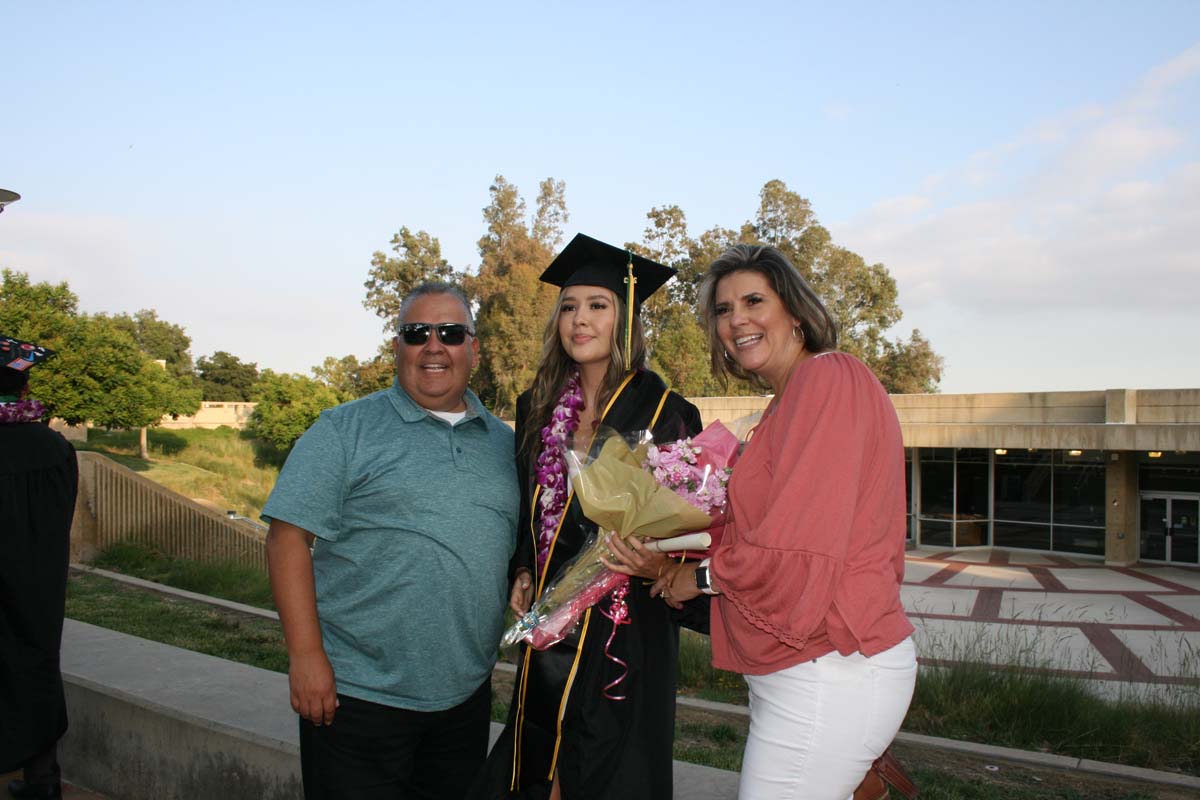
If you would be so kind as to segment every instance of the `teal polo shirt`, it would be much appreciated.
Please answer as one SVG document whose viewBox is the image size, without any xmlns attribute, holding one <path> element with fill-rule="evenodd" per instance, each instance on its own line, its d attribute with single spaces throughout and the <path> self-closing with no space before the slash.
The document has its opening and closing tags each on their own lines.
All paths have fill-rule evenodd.
<svg viewBox="0 0 1200 800">
<path fill-rule="evenodd" d="M 264 508 L 263 518 L 285 521 L 314 534 L 313 567 L 322 638 L 340 693 L 395 707 L 421 711 L 445 710 L 464 701 L 487 679 L 494 664 L 507 601 L 507 565 L 514 550 L 519 499 L 511 429 L 487 411 L 473 392 L 466 392 L 467 415 L 453 426 L 417 405 L 396 382 L 393 387 L 325 411 L 295 445 Z"/>
</svg>

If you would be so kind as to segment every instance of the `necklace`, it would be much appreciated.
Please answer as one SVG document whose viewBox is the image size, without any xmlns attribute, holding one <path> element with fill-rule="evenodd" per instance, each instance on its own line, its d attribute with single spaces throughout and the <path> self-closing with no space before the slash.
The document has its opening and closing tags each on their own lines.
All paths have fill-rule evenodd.
<svg viewBox="0 0 1200 800">
<path fill-rule="evenodd" d="M 34 399 L 0 403 L 0 424 L 12 424 L 38 421 L 45 413 L 45 408 L 40 402 Z"/>
<path fill-rule="evenodd" d="M 567 492 L 567 469 L 562 449 L 579 425 L 580 410 L 584 405 L 578 370 L 573 370 L 553 411 L 549 422 L 541 431 L 542 450 L 537 459 L 537 482 L 542 490 L 539 496 L 539 533 L 537 547 L 537 562 L 539 573 L 544 568 L 555 533 L 564 511 Z"/>
</svg>

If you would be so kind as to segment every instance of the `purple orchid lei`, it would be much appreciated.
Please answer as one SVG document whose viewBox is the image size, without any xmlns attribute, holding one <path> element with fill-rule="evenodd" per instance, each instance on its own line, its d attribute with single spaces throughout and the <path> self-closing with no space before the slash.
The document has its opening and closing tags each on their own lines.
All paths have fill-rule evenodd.
<svg viewBox="0 0 1200 800">
<path fill-rule="evenodd" d="M 553 411 L 550 421 L 541 431 L 542 450 L 537 460 L 537 482 L 542 489 L 539 499 L 539 519 L 540 527 L 538 539 L 537 561 L 539 572 L 544 568 L 555 533 L 564 510 L 567 494 L 567 468 L 561 449 L 579 426 L 579 412 L 585 405 L 578 372 L 573 370 Z"/>
<path fill-rule="evenodd" d="M 12 424 L 38 421 L 45 415 L 45 408 L 40 402 L 34 399 L 11 402 L 0 402 L 0 424 Z"/>
</svg>

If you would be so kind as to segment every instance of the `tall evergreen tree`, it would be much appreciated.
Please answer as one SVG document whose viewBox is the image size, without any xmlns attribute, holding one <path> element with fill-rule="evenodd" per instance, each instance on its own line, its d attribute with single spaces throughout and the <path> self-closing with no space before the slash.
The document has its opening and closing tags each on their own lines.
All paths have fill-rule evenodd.
<svg viewBox="0 0 1200 800">
<path fill-rule="evenodd" d="M 477 242 L 481 260 L 477 275 L 467 277 L 463 283 L 478 307 L 476 321 L 481 350 L 480 366 L 474 384 L 483 399 L 499 416 L 513 415 L 517 396 L 531 383 L 540 358 L 543 332 L 557 297 L 555 289 L 537 280 L 554 255 L 556 243 L 562 240 L 562 226 L 569 218 L 565 202 L 565 184 L 551 179 L 542 182 L 532 224 L 526 220 L 526 206 L 517 188 L 499 174 L 489 189 L 491 202 L 482 210 L 487 233 Z"/>
</svg>

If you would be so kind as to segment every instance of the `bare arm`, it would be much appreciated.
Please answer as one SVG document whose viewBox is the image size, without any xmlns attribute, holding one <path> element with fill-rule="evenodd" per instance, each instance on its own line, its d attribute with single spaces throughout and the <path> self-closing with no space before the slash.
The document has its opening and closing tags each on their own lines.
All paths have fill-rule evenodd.
<svg viewBox="0 0 1200 800">
<path fill-rule="evenodd" d="M 266 546 L 272 592 L 282 625 L 289 657 L 289 683 L 292 708 L 301 716 L 318 725 L 332 723 L 337 702 L 335 677 L 323 647 L 318 619 L 310 548 L 315 537 L 308 531 L 279 520 L 272 520 L 267 537 Z"/>
</svg>

